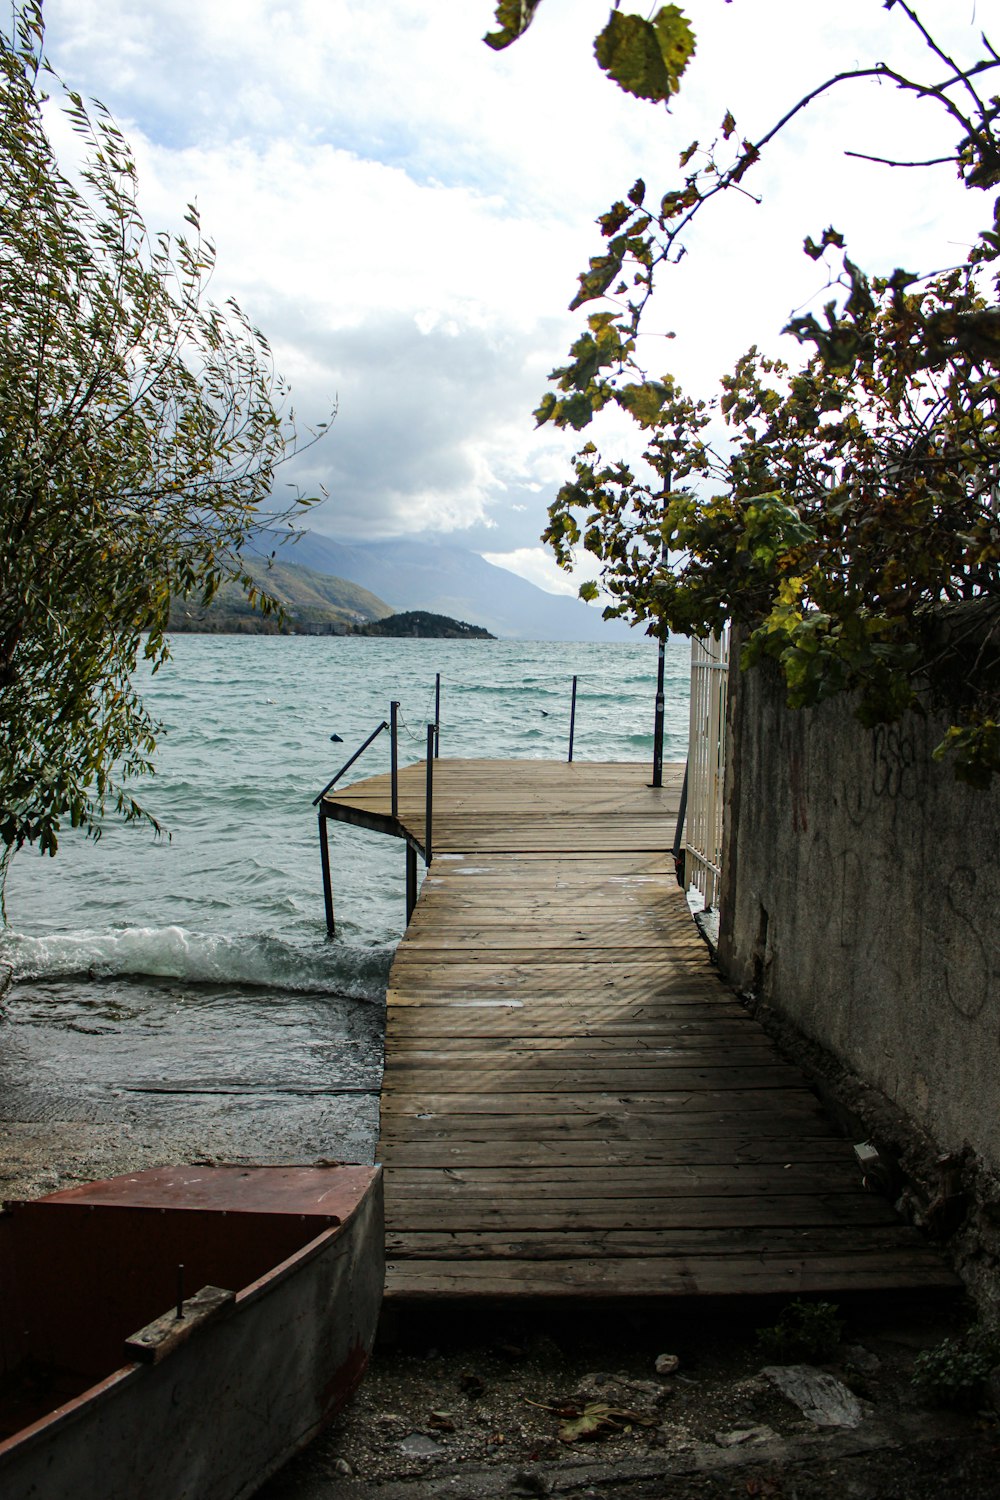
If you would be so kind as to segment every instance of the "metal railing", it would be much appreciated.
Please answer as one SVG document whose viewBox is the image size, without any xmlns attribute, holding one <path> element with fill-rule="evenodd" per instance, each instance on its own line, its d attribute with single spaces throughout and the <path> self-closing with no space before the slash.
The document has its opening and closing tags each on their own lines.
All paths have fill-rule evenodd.
<svg viewBox="0 0 1000 1500">
<path fill-rule="evenodd" d="M 313 800 L 312 806 L 318 806 L 336 783 L 361 756 L 381 733 L 390 726 L 388 721 L 383 720 L 345 764 L 340 768 Z"/>
<path fill-rule="evenodd" d="M 399 700 L 390 702 L 389 718 L 380 722 L 359 747 L 343 764 L 314 798 L 312 805 L 318 809 L 319 838 L 328 934 L 333 935 L 335 930 L 329 848 L 328 824 L 330 818 L 323 801 L 346 773 L 365 753 L 384 731 L 389 730 L 390 748 L 390 808 L 393 821 L 399 824 L 399 733 L 401 725 Z M 440 755 L 441 707 L 441 675 L 439 671 L 435 676 L 434 720 L 426 725 L 425 811 L 423 849 L 424 867 L 430 867 L 433 857 L 434 762 Z M 417 893 L 416 847 L 412 835 L 400 828 L 407 841 L 406 898 L 408 922 L 415 906 Z M 578 677 L 572 677 L 567 761 L 572 764 L 574 757 L 578 694 Z"/>
<path fill-rule="evenodd" d="M 729 664 L 729 629 L 723 635 L 692 639 L 691 682 L 684 879 L 687 886 L 695 885 L 707 907 L 717 906 L 722 869 L 722 850 L 726 745 L 726 704 Z"/>
</svg>

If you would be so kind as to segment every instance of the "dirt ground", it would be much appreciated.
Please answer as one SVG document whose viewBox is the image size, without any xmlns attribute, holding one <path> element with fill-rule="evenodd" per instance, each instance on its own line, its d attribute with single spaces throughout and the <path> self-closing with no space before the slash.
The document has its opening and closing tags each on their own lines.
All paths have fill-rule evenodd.
<svg viewBox="0 0 1000 1500">
<path fill-rule="evenodd" d="M 959 1413 L 929 1407 L 918 1398 L 910 1378 L 918 1351 L 961 1329 L 966 1313 L 954 1302 L 875 1299 L 839 1307 L 846 1324 L 841 1342 L 823 1367 L 860 1398 L 860 1421 L 856 1427 L 820 1427 L 782 1394 L 762 1369 L 773 1363 L 761 1348 L 757 1329 L 773 1325 L 783 1304 L 768 1300 L 731 1304 L 692 1300 L 655 1309 L 588 1308 L 469 1312 L 454 1304 L 387 1317 L 367 1379 L 338 1421 L 262 1489 L 259 1500 L 485 1500 L 489 1497 L 557 1496 L 687 1500 L 758 1496 L 789 1500 L 940 1500 L 942 1493 L 965 1500 L 1000 1496 L 1000 1427 L 993 1407 Z M 572 1437 L 572 1412 L 602 1420 L 604 1425 L 591 1437 Z M 677 1358 L 675 1373 L 656 1373 L 663 1354 Z"/>
</svg>

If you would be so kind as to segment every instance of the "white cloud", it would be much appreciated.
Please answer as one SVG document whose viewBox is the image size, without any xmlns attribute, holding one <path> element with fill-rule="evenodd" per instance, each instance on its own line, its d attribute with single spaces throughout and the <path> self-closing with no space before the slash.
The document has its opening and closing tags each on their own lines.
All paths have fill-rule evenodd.
<svg viewBox="0 0 1000 1500">
<path fill-rule="evenodd" d="M 455 529 L 558 590 L 565 582 L 536 546 L 548 504 L 566 473 L 575 437 L 533 428 L 532 410 L 583 319 L 565 312 L 579 272 L 600 245 L 592 220 L 642 172 L 652 191 L 671 184 L 679 149 L 714 132 L 730 107 L 741 131 L 756 137 L 809 87 L 834 70 L 885 57 L 936 75 L 910 41 L 898 7 L 888 13 L 878 0 L 846 0 L 824 12 L 799 0 L 758 0 L 694 7 L 699 50 L 672 114 L 626 97 L 598 74 L 590 43 L 607 13 L 607 0 L 546 0 L 528 37 L 499 56 L 479 42 L 492 22 L 493 0 L 211 0 L 47 0 L 48 54 L 72 84 L 108 103 L 138 150 L 142 209 L 151 226 L 178 226 L 185 203 L 195 197 L 219 251 L 215 295 L 234 294 L 269 336 L 303 419 L 316 421 L 336 398 L 340 412 L 330 437 L 289 470 L 306 488 L 324 482 L 333 497 L 316 524 L 358 536 Z M 825 298 L 825 272 L 801 255 L 801 240 L 834 222 L 862 264 L 933 269 L 959 258 L 989 210 L 985 197 L 964 192 L 946 168 L 918 174 L 849 161 L 844 149 L 932 156 L 953 145 L 954 129 L 885 83 L 857 82 L 818 103 L 746 179 L 766 200 L 717 202 L 703 216 L 687 259 L 667 273 L 647 326 L 676 339 L 646 338 L 640 352 L 654 373 L 672 368 L 689 388 L 704 389 L 753 342 L 772 345 L 792 309 Z M 926 17 L 961 54 L 976 41 L 975 25 L 932 0 Z"/>
<path fill-rule="evenodd" d="M 573 596 L 577 595 L 577 586 L 568 574 L 560 569 L 551 555 L 540 547 L 532 548 L 524 547 L 508 552 L 482 552 L 485 561 L 514 573 L 550 593 Z"/>
</svg>

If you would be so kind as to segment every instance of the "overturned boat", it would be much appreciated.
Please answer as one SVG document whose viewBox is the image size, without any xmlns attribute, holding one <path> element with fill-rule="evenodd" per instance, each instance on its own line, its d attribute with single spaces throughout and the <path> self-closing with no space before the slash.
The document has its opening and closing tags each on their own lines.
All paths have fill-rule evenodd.
<svg viewBox="0 0 1000 1500">
<path fill-rule="evenodd" d="M 30 1201 L 7 1203 L 0 1217 L 0 1493 L 8 1500 L 231 1500 L 250 1495 L 339 1409 L 364 1374 L 375 1333 L 385 1275 L 381 1169 L 355 1166 L 273 1167 L 209 1166 L 156 1169 L 83 1185 Z"/>
</svg>

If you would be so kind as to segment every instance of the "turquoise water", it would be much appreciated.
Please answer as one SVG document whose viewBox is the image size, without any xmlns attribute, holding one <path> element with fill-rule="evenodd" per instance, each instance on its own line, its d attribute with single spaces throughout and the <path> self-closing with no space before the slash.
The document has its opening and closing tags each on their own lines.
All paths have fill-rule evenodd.
<svg viewBox="0 0 1000 1500">
<path fill-rule="evenodd" d="M 385 976 L 405 919 L 405 858 L 399 842 L 337 825 L 331 834 L 338 936 L 326 938 L 313 797 L 399 700 L 401 763 L 423 759 L 437 671 L 442 675 L 441 756 L 564 758 L 567 750 L 572 676 L 578 677 L 575 759 L 651 761 L 657 648 L 650 641 L 593 645 L 312 638 L 180 636 L 171 663 L 145 683 L 147 702 L 164 727 L 155 776 L 139 788 L 139 798 L 171 835 L 157 840 L 145 827 L 109 823 L 99 843 L 66 834 L 55 861 L 22 852 L 13 863 L 8 884 L 8 929 L 0 938 L 0 959 L 16 973 L 0 1035 L 0 1101 L 30 1073 L 35 1098 L 57 1094 L 69 1073 L 99 1113 L 111 1096 L 152 1097 L 159 1079 L 174 1089 L 211 1094 L 221 1080 L 236 1091 L 268 1082 L 273 1094 L 320 1087 L 342 1099 L 338 1118 L 357 1124 L 356 1091 L 377 1088 Z M 678 639 L 667 648 L 665 759 L 684 759 L 687 738 L 688 644 Z M 339 784 L 388 770 L 389 738 L 384 733 Z"/>
</svg>

